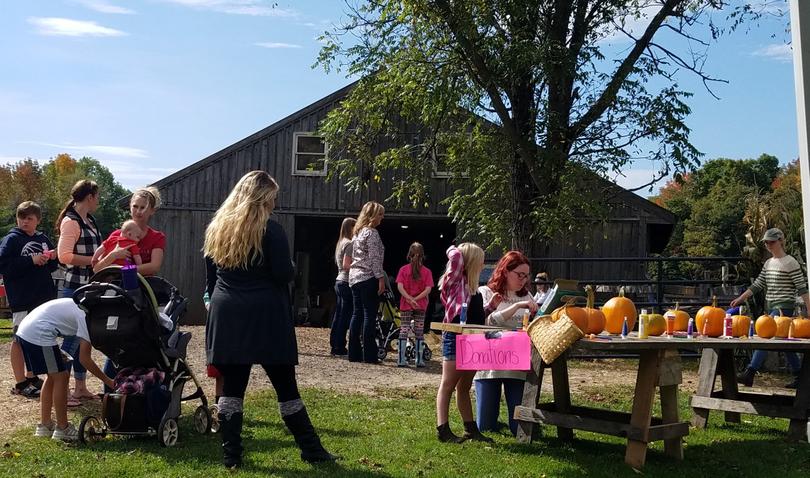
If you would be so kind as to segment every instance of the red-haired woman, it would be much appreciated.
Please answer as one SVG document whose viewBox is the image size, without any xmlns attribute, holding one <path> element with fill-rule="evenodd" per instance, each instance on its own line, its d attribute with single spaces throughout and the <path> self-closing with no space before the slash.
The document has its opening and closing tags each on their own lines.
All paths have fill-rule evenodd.
<svg viewBox="0 0 810 478">
<path fill-rule="evenodd" d="M 521 328 L 523 314 L 528 311 L 532 316 L 537 310 L 537 305 L 528 289 L 530 274 L 530 266 L 528 258 L 520 251 L 510 251 L 501 258 L 487 285 L 478 288 L 486 305 L 485 310 L 494 310 L 487 318 L 486 323 L 507 328 Z M 507 404 L 510 431 L 515 435 L 517 426 L 513 416 L 515 406 L 521 402 L 526 373 L 514 371 L 479 371 L 475 377 L 476 403 L 477 410 L 476 414 L 478 427 L 482 431 L 496 429 L 500 410 L 501 390 L 504 390 Z"/>
</svg>

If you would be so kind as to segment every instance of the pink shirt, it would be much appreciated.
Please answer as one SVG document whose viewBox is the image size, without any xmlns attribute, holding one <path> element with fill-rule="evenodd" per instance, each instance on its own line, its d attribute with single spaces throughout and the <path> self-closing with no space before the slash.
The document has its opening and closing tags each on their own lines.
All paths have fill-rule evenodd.
<svg viewBox="0 0 810 478">
<path fill-rule="evenodd" d="M 415 297 L 423 292 L 427 288 L 432 288 L 434 284 L 431 271 L 423 265 L 420 270 L 420 278 L 415 280 L 412 276 L 411 264 L 407 264 L 400 268 L 396 280 L 397 284 L 401 284 L 409 296 Z M 400 305 L 400 310 L 417 310 L 426 311 L 428 300 L 426 296 L 417 301 L 417 307 L 415 308 L 403 298 L 401 298 Z"/>
</svg>

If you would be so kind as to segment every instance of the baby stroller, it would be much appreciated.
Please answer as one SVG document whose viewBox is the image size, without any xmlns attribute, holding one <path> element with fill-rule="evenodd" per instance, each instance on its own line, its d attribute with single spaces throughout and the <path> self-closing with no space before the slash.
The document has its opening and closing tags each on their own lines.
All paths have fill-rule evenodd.
<svg viewBox="0 0 810 478">
<path fill-rule="evenodd" d="M 124 370 L 133 371 L 141 369 L 143 381 L 130 383 L 129 393 L 104 393 L 101 417 L 87 416 L 81 420 L 78 432 L 80 441 L 87 445 L 108 435 L 141 436 L 157 436 L 161 446 L 174 446 L 179 438 L 178 421 L 181 412 L 181 402 L 199 399 L 201 403 L 194 412 L 193 423 L 197 432 L 204 434 L 210 431 L 212 420 L 207 399 L 197 379 L 185 360 L 187 347 L 191 337 L 191 332 L 180 332 L 176 326 L 186 307 L 187 301 L 174 286 L 162 278 L 138 276 L 139 288 L 134 290 L 122 289 L 121 267 L 114 266 L 105 269 L 93 276 L 90 283 L 76 290 L 72 299 L 86 312 L 87 327 L 93 347 L 105 354 L 122 372 L 119 377 L 125 376 Z M 158 306 L 172 321 L 170 332 L 161 322 L 158 313 Z M 189 396 L 183 396 L 184 386 L 190 379 L 197 388 Z"/>
<path fill-rule="evenodd" d="M 396 305 L 396 299 L 391 288 L 388 278 L 386 276 L 386 288 L 380 298 L 376 322 L 376 340 L 378 347 L 378 356 L 379 360 L 384 360 L 389 350 L 393 351 L 397 351 L 401 325 L 400 311 Z M 414 362 L 416 357 L 415 336 L 412 327 L 407 340 L 406 351 L 406 359 L 410 362 Z M 423 349 L 423 361 L 428 362 L 432 356 L 432 352 L 426 343 Z"/>
</svg>

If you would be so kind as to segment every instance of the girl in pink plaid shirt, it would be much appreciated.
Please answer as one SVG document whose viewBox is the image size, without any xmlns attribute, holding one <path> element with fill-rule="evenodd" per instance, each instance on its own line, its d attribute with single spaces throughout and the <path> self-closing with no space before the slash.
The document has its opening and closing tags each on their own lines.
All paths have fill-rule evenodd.
<svg viewBox="0 0 810 478">
<path fill-rule="evenodd" d="M 475 371 L 456 371 L 455 352 L 455 333 L 444 332 L 442 350 L 444 358 L 442 368 L 442 376 L 436 399 L 437 415 L 437 436 L 440 441 L 458 443 L 468 439 L 490 442 L 494 441 L 481 434 L 474 420 L 470 396 L 470 391 Z M 444 322 L 459 322 L 463 303 L 467 305 L 467 323 L 476 324 L 484 324 L 484 307 L 481 296 L 477 289 L 479 278 L 484 262 L 484 252 L 478 245 L 471 243 L 462 243 L 458 247 L 452 246 L 447 250 L 448 261 L 446 270 L 439 281 L 442 302 L 445 308 Z M 464 424 L 465 432 L 462 438 L 452 433 L 449 426 L 449 404 L 454 388 L 457 394 L 457 405 Z"/>
</svg>

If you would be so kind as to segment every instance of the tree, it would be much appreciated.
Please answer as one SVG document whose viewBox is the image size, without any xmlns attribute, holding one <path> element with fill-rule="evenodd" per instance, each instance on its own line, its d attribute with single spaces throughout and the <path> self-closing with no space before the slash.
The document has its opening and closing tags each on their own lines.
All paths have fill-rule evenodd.
<svg viewBox="0 0 810 478">
<path fill-rule="evenodd" d="M 603 191 L 583 186 L 596 184 L 591 175 L 620 172 L 641 156 L 660 164 L 660 179 L 674 172 L 684 173 L 697 166 L 700 154 L 689 141 L 687 93 L 677 85 L 677 70 L 690 70 L 708 84 L 715 80 L 702 70 L 709 41 L 697 38 L 701 27 L 711 39 L 722 33 L 709 14 L 727 7 L 724 0 L 689 1 L 589 0 L 367 0 L 351 10 L 348 23 L 326 34 L 318 62 L 328 71 L 335 67 L 362 77 L 346 99 L 328 115 L 321 128 L 330 147 L 331 173 L 350 177 L 350 188 L 364 187 L 387 171 L 397 186 L 390 200 L 417 206 L 428 200 L 427 174 L 437 150 L 447 147 L 450 164 L 457 177 L 467 174 L 449 204 L 451 216 L 465 230 L 475 232 L 497 245 L 526 249 L 531 239 L 547 239 L 571 228 L 605 204 Z M 612 47 L 605 39 L 613 35 L 629 36 L 632 44 L 626 49 Z M 638 36 L 625 27 L 632 20 L 647 19 L 647 26 Z M 733 12 L 732 26 L 752 9 L 743 7 Z M 402 122 L 418 125 L 415 131 L 401 131 Z M 689 53 L 679 54 L 676 47 L 689 43 Z"/>
</svg>

